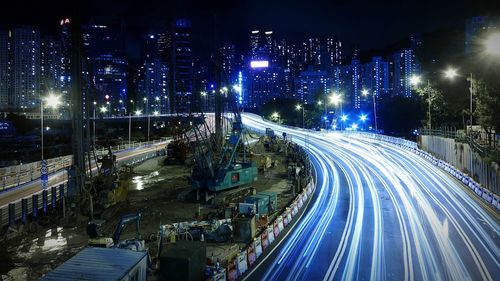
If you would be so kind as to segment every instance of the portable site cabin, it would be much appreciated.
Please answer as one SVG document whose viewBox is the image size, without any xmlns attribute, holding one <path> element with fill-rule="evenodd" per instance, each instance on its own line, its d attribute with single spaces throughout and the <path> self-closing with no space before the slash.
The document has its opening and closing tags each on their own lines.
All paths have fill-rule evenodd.
<svg viewBox="0 0 500 281">
<path fill-rule="evenodd" d="M 145 281 L 147 278 L 147 252 L 133 251 L 128 249 L 112 248 L 103 248 L 87 247 L 73 257 L 44 276 L 39 280 L 48 281 L 65 280 L 69 281 L 74 280 L 88 280 L 117 281 Z"/>
</svg>

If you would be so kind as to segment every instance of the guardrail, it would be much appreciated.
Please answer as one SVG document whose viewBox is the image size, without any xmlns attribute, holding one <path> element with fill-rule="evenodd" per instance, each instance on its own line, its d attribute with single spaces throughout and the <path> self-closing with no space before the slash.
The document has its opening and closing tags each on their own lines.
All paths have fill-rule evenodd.
<svg viewBox="0 0 500 281">
<path fill-rule="evenodd" d="M 45 190 L 40 190 L 26 197 L 18 199 L 3 206 L 0 206 L 0 228 L 6 225 L 14 226 L 16 222 L 21 221 L 22 223 L 26 223 L 28 219 L 35 219 L 40 216 L 44 216 L 50 213 L 51 211 L 61 207 L 62 206 L 58 203 L 56 203 L 66 196 L 68 187 L 67 182 L 50 186 Z M 118 167 L 124 164 L 136 164 L 152 158 L 158 156 L 157 151 L 153 151 L 135 156 L 121 161 L 117 163 Z"/>
<path fill-rule="evenodd" d="M 0 192 L 32 181 L 40 178 L 40 171 L 41 165 L 40 161 L 35 162 L 2 168 L 0 168 Z M 70 155 L 46 159 L 49 175 L 60 171 L 66 169 L 71 166 L 73 157 Z M 159 143 L 167 140 L 166 137 L 158 140 L 154 140 L 149 142 L 133 142 L 129 145 L 128 143 L 118 145 L 111 148 L 114 153 L 131 149 L 135 149 L 141 147 L 145 147 Z M 96 156 L 102 156 L 107 154 L 108 150 L 105 147 L 100 149 L 96 150 Z M 86 163 L 88 163 L 87 159 Z"/>
<path fill-rule="evenodd" d="M 390 143 L 415 149 L 418 148 L 418 144 L 414 142 L 400 138 L 394 137 L 378 134 L 365 132 L 353 131 L 344 131 L 342 132 L 346 135 L 353 135 L 362 136 L 362 137 L 381 141 L 388 142 Z"/>
<path fill-rule="evenodd" d="M 345 135 L 350 135 L 359 136 L 363 138 L 376 139 L 390 143 L 412 152 L 426 159 L 438 167 L 442 169 L 465 185 L 479 197 L 498 211 L 500 211 L 500 197 L 481 185 L 481 184 L 473 180 L 470 176 L 456 168 L 452 165 L 438 158 L 423 150 L 419 149 L 417 143 L 410 141 L 398 138 L 381 135 L 376 136 L 372 133 L 350 132 Z"/>
</svg>

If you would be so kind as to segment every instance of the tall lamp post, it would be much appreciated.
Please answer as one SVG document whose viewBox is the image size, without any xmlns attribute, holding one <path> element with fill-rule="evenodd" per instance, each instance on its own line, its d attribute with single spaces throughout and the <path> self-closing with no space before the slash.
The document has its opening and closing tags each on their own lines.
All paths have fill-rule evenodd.
<svg viewBox="0 0 500 281">
<path fill-rule="evenodd" d="M 431 100 L 432 102 L 431 95 L 430 82 L 431 81 L 427 80 L 427 86 L 425 90 L 427 92 L 428 98 L 428 127 L 430 132 L 432 133 L 432 124 L 431 105 Z M 421 77 L 417 75 L 414 75 L 410 77 L 410 84 L 415 87 L 422 83 L 421 78 Z"/>
<path fill-rule="evenodd" d="M 50 94 L 46 97 L 41 99 L 40 104 L 40 109 L 41 117 L 40 115 L 41 125 L 41 157 L 43 161 L 44 159 L 44 101 L 46 106 L 55 109 L 61 104 L 60 96 L 52 94 Z"/>
<path fill-rule="evenodd" d="M 93 143 L 93 147 L 95 150 L 96 134 L 96 109 L 97 103 L 95 100 L 93 103 L 93 139 L 92 137 Z"/>
<path fill-rule="evenodd" d="M 473 95 L 475 94 L 474 81 L 473 75 L 474 74 L 470 73 L 466 80 L 470 82 L 469 90 L 470 94 L 469 113 L 469 117 L 470 129 L 465 128 L 468 133 L 469 137 L 470 163 L 471 176 L 473 177 L 474 173 L 473 170 L 473 139 L 472 135 L 473 115 Z M 444 73 L 445 77 L 448 79 L 452 80 L 459 75 L 456 69 L 452 68 L 448 68 Z"/>
<path fill-rule="evenodd" d="M 302 110 L 302 128 L 305 128 L 305 120 L 304 122 L 305 114 L 305 110 L 304 112 L 305 108 L 304 105 L 298 104 L 296 106 L 296 110 Z"/>
<path fill-rule="evenodd" d="M 374 119 L 375 131 L 378 132 L 377 116 L 376 105 L 375 93 L 372 93 L 372 99 L 373 105 Z M 361 91 L 363 96 L 367 96 L 369 93 L 369 91 L 365 89 Z"/>
<path fill-rule="evenodd" d="M 330 103 L 334 104 L 335 106 L 340 105 L 340 115 L 343 116 L 342 107 L 342 98 L 340 94 L 334 93 L 334 94 L 330 96 Z M 341 130 L 343 129 L 342 126 L 343 127 L 341 122 Z"/>
<path fill-rule="evenodd" d="M 148 120 L 147 133 L 147 142 L 149 142 L 150 138 L 150 114 L 149 103 L 149 99 L 145 97 L 143 99 L 145 103 L 146 109 L 145 108 L 146 112 Z"/>
</svg>

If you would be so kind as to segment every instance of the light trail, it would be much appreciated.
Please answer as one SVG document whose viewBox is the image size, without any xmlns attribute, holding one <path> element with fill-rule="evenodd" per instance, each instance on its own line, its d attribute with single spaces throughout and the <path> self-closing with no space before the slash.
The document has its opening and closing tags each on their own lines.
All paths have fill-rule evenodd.
<svg viewBox="0 0 500 281">
<path fill-rule="evenodd" d="M 248 280 L 481 280 L 494 280 L 500 276 L 500 236 L 499 215 L 484 208 L 480 201 L 470 196 L 465 186 L 422 157 L 391 144 L 360 138 L 354 138 L 338 133 L 323 133 L 276 125 L 252 114 L 242 114 L 242 120 L 247 127 L 262 130 L 269 127 L 279 134 L 285 132 L 293 141 L 306 148 L 311 157 L 317 177 L 317 186 L 312 203 L 301 221 L 291 230 L 292 234 L 279 246 L 276 260 L 267 260 L 261 265 L 263 273 L 259 276 L 248 275 Z"/>
</svg>

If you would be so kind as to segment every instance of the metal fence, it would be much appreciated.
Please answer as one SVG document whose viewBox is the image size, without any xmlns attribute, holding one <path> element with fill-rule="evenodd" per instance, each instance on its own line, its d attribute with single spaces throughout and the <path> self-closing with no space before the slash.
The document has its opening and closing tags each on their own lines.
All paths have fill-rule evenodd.
<svg viewBox="0 0 500 281">
<path fill-rule="evenodd" d="M 40 178 L 41 161 L 1 168 L 0 169 L 0 191 L 16 187 Z M 73 155 L 67 155 L 46 160 L 49 174 L 57 173 L 70 167 L 72 163 Z M 147 142 L 138 142 L 126 143 L 111 147 L 111 150 L 115 153 L 142 147 L 145 147 L 167 141 L 167 138 L 163 138 Z M 99 157 L 107 154 L 108 152 L 107 148 L 102 148 L 97 150 L 96 151 L 96 156 Z M 86 163 L 88 163 L 87 159 Z"/>
</svg>

